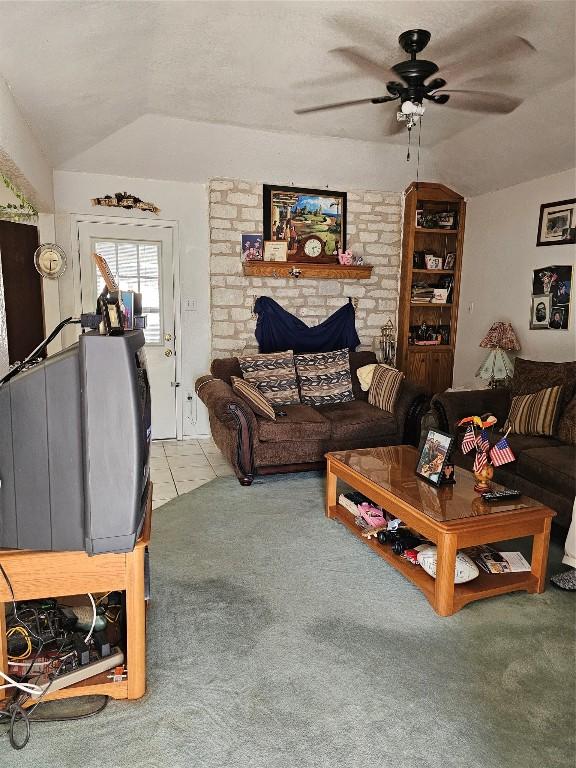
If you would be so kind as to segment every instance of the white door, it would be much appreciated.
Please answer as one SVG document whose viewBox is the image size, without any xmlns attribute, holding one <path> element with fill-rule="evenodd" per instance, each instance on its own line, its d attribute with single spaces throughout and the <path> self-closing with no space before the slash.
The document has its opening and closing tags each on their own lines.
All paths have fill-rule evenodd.
<svg viewBox="0 0 576 768">
<path fill-rule="evenodd" d="M 80 283 L 82 312 L 94 312 L 97 296 L 105 285 L 91 256 L 93 251 L 105 258 L 121 289 L 139 291 L 142 295 L 143 314 L 147 314 L 146 343 L 146 353 L 151 388 L 152 408 L 152 439 L 167 439 L 176 437 L 176 373 L 175 350 L 174 279 L 172 244 L 172 229 L 167 227 L 85 222 L 79 222 L 78 229 L 81 274 Z"/>
</svg>

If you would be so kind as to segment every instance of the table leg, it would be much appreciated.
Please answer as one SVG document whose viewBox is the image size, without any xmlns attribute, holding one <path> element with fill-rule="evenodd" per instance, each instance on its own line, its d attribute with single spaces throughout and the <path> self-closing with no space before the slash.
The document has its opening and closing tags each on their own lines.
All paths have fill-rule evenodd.
<svg viewBox="0 0 576 768">
<path fill-rule="evenodd" d="M 457 545 L 457 536 L 453 534 L 442 534 L 438 539 L 435 596 L 435 610 L 441 616 L 447 616 L 454 613 L 454 578 L 456 561 Z"/>
<path fill-rule="evenodd" d="M 551 517 L 546 517 L 543 522 L 543 531 L 533 536 L 533 540 L 531 562 L 531 572 L 537 579 L 537 584 L 535 589 L 530 592 L 542 593 L 545 590 L 549 543 L 551 523 Z"/>
<path fill-rule="evenodd" d="M 137 545 L 133 552 L 127 555 L 126 590 L 126 630 L 127 636 L 126 645 L 127 655 L 126 664 L 128 672 L 128 699 L 138 699 L 145 693 L 146 685 L 145 599 L 144 586 L 144 558 L 145 546 Z"/>
<path fill-rule="evenodd" d="M 327 462 L 326 477 L 326 508 L 325 512 L 326 516 L 331 517 L 330 508 L 336 505 L 336 498 L 337 476 L 331 472 L 331 461 L 328 458 Z"/>
</svg>

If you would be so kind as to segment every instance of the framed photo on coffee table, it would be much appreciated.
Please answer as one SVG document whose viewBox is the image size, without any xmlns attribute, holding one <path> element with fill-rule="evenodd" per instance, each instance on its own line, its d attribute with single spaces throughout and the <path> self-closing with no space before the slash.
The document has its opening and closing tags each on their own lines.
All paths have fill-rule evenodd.
<svg viewBox="0 0 576 768">
<path fill-rule="evenodd" d="M 448 460 L 451 447 L 454 439 L 452 435 L 434 429 L 429 430 L 422 447 L 416 469 L 417 475 L 431 484 L 438 487 L 441 483 L 444 466 Z"/>
</svg>

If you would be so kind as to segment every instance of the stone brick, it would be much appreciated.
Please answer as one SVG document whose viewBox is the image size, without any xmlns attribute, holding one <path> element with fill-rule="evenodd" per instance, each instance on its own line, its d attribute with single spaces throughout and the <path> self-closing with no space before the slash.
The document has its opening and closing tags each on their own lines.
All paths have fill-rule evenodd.
<svg viewBox="0 0 576 768">
<path fill-rule="evenodd" d="M 238 258 L 235 256 L 230 257 L 226 256 L 213 256 L 211 263 L 211 269 L 213 274 L 234 275 L 240 273 L 241 269 L 241 264 Z"/>
<path fill-rule="evenodd" d="M 335 280 L 323 280 L 318 282 L 318 292 L 320 295 L 331 296 L 337 295 L 339 292 L 339 282 Z"/>
<path fill-rule="evenodd" d="M 378 239 L 378 234 L 375 232 L 359 232 L 359 238 L 361 242 L 366 243 L 376 242 Z"/>
<path fill-rule="evenodd" d="M 253 220 L 257 221 L 262 219 L 262 208 L 246 207 L 248 208 L 241 208 L 240 215 L 243 220 Z"/>
<path fill-rule="evenodd" d="M 397 238 L 399 238 L 399 234 L 398 227 L 396 224 L 385 222 L 380 220 L 380 221 L 372 223 L 373 222 L 368 223 L 367 227 L 369 231 L 383 231 L 394 232 Z"/>
<path fill-rule="evenodd" d="M 210 235 L 212 241 L 223 241 L 236 242 L 239 237 L 239 233 L 235 231 L 230 230 L 216 229 L 212 229 Z"/>
<path fill-rule="evenodd" d="M 258 201 L 258 195 L 254 194 L 250 194 L 241 192 L 228 192 L 227 197 L 227 202 L 237 205 L 248 206 L 253 207 L 257 205 Z"/>
<path fill-rule="evenodd" d="M 217 308 L 213 308 L 212 315 L 214 320 L 229 320 L 230 310 L 226 309 Z"/>
<path fill-rule="evenodd" d="M 370 254 L 381 255 L 385 255 L 397 252 L 399 249 L 382 243 L 375 243 L 373 244 L 367 244 L 365 247 L 367 253 Z"/>
<path fill-rule="evenodd" d="M 232 221 L 232 227 L 236 230 L 245 233 L 252 233 L 256 232 L 257 228 L 256 224 L 252 221 Z"/>
<path fill-rule="evenodd" d="M 214 357 L 223 356 L 229 356 L 231 350 L 235 350 L 234 351 L 238 350 L 238 340 L 236 339 L 213 337 Z"/>
<path fill-rule="evenodd" d="M 223 219 L 234 219 L 237 217 L 238 211 L 237 207 L 233 205 L 216 203 L 212 203 L 210 207 L 210 216 Z"/>
<path fill-rule="evenodd" d="M 233 244 L 228 242 L 221 243 L 212 243 L 210 249 L 212 255 L 221 254 L 232 254 L 234 249 L 233 248 Z"/>
<path fill-rule="evenodd" d="M 348 208 L 352 213 L 371 213 L 372 209 L 371 205 L 355 202 L 351 202 L 353 203 L 349 203 Z"/>
<path fill-rule="evenodd" d="M 231 336 L 235 334 L 236 329 L 234 324 L 230 322 L 221 321 L 215 320 L 212 326 L 212 331 L 214 335 L 219 337 L 226 336 Z"/>
<path fill-rule="evenodd" d="M 397 232 L 382 232 L 379 238 L 380 242 L 390 244 L 396 243 L 399 247 L 399 236 Z"/>
<path fill-rule="evenodd" d="M 213 202 L 219 202 L 222 198 L 221 192 L 211 192 L 210 195 L 210 201 Z"/>
<path fill-rule="evenodd" d="M 359 298 L 364 296 L 366 292 L 366 288 L 362 285 L 358 283 L 352 283 L 351 281 L 343 285 L 342 291 L 343 295 L 350 297 L 357 297 Z"/>
<path fill-rule="evenodd" d="M 234 188 L 234 183 L 229 180 L 211 180 L 210 185 L 211 189 L 216 190 L 229 190 Z"/>
<path fill-rule="evenodd" d="M 228 306 L 242 306 L 244 299 L 244 292 L 238 289 L 222 288 L 217 288 L 212 291 L 212 300 L 213 306 L 217 306 L 221 305 Z"/>
<path fill-rule="evenodd" d="M 233 308 L 229 310 L 230 318 L 235 321 L 250 321 L 252 313 L 250 309 L 244 308 Z"/>
<path fill-rule="evenodd" d="M 372 214 L 360 214 L 358 218 L 362 221 L 379 221 L 381 217 L 375 214 L 370 213 Z"/>
<path fill-rule="evenodd" d="M 371 203 L 379 203 L 383 201 L 383 196 L 381 193 L 369 192 L 365 192 L 363 198 L 364 202 Z"/>
</svg>

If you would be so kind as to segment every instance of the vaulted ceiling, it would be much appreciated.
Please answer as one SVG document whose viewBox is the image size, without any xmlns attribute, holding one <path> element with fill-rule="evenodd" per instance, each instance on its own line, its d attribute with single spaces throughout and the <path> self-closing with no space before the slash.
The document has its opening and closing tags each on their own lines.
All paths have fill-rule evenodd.
<svg viewBox="0 0 576 768">
<path fill-rule="evenodd" d="M 509 185 L 526 178 L 526 164 L 535 158 L 534 175 L 574 167 L 574 1 L 555 0 L 551 2 L 407 2 L 123 2 L 47 1 L 39 2 L 3 2 L 0 30 L 0 73 L 7 81 L 20 108 L 55 167 L 74 167 L 74 159 L 146 115 L 242 126 L 293 134 L 338 137 L 393 146 L 406 141 L 405 133 L 388 135 L 396 109 L 395 104 L 365 105 L 307 115 L 294 115 L 295 108 L 386 94 L 387 74 L 380 74 L 378 67 L 359 68 L 355 63 L 360 53 L 385 69 L 407 57 L 397 44 L 398 33 L 410 28 L 426 28 L 433 33 L 424 57 L 436 62 L 452 87 L 499 92 L 525 100 L 512 114 L 486 114 L 430 104 L 422 124 L 422 144 L 457 176 L 482 175 L 481 189 L 503 185 L 502 168 Z M 520 37 L 529 44 L 512 45 Z"/>
</svg>

